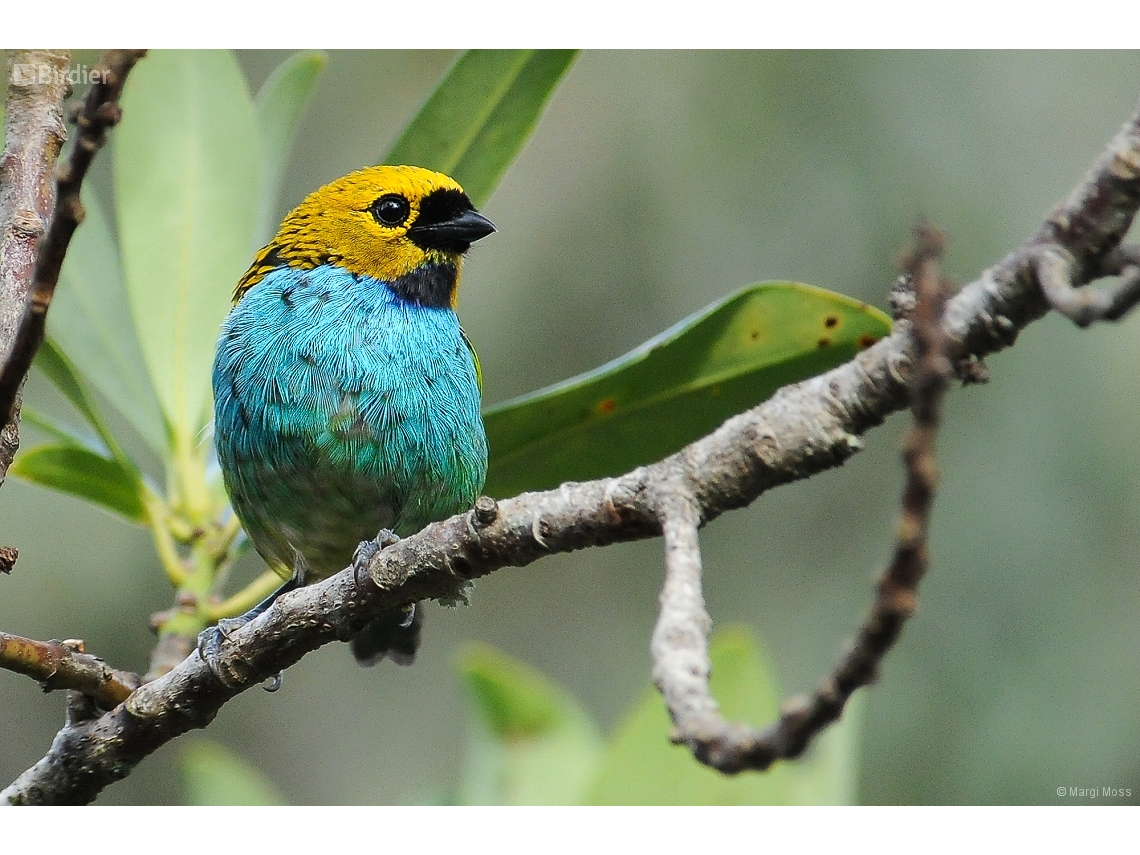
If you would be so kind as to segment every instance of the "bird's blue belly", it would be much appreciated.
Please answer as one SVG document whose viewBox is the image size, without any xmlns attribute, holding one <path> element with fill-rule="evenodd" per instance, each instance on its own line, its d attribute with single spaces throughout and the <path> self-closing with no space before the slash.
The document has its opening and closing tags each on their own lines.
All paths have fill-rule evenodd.
<svg viewBox="0 0 1140 855">
<path fill-rule="evenodd" d="M 403 537 L 474 504 L 486 474 L 486 440 L 479 414 L 480 396 L 473 359 L 453 310 L 421 306 L 401 300 L 382 282 L 326 265 L 306 271 L 285 267 L 274 270 L 242 297 L 222 327 L 214 370 L 215 442 L 232 503 L 256 548 L 277 571 L 287 576 L 300 560 L 306 569 L 306 581 L 322 578 L 347 566 L 357 543 L 388 527 Z"/>
</svg>

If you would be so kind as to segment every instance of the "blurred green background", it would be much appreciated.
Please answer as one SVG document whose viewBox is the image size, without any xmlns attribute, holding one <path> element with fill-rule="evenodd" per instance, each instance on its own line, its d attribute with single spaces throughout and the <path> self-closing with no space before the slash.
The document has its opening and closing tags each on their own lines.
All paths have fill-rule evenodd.
<svg viewBox="0 0 1140 855">
<path fill-rule="evenodd" d="M 881 306 L 916 217 L 923 215 L 950 232 L 949 273 L 963 282 L 1019 244 L 1073 185 L 1133 108 L 1140 93 L 1140 53 L 948 53 L 586 52 L 557 89 L 533 137 L 484 209 L 501 232 L 471 250 L 459 309 L 484 365 L 486 401 L 502 400 L 599 365 L 748 281 L 794 279 L 847 293 Z M 1055 796 L 1060 786 L 1129 788 L 1140 803 L 1140 596 L 1135 569 L 1140 547 L 1140 453 L 1129 438 L 1140 414 L 1135 367 L 1140 353 L 1140 318 L 1082 332 L 1052 316 L 1026 330 L 1015 349 L 991 359 L 991 385 L 951 393 L 941 442 L 943 483 L 935 510 L 931 568 L 916 615 L 866 700 L 859 792 L 865 803 L 1075 803 Z M 226 706 L 206 733 L 251 761 L 294 803 L 411 803 L 446 800 L 460 787 L 470 720 L 452 666 L 463 641 L 485 641 L 534 666 L 578 696 L 608 732 L 649 682 L 648 644 L 662 571 L 658 541 L 552 558 L 480 581 L 470 608 L 429 610 L 424 647 L 414 668 L 357 669 L 341 646 L 324 647 L 288 671 L 280 693 L 248 692 Z M 908 421 L 900 414 L 866 437 L 867 450 L 841 470 L 773 493 L 709 526 L 703 534 L 708 608 L 716 623 L 748 623 L 764 637 L 788 692 L 812 689 L 867 609 L 874 573 L 889 555 L 901 476 L 897 445 Z M 144 670 L 151 639 L 146 618 L 171 600 L 147 534 L 87 505 L 10 479 L 0 491 L 1 541 L 21 549 L 15 572 L 0 581 L 0 630 L 41 638 L 80 637 L 115 666 Z M 376 160 L 454 58 L 447 52 L 332 53 L 292 152 L 281 214 L 316 186 Z M 28 679 L 0 671 L 0 780 L 9 781 L 43 754 L 63 719 L 63 697 L 41 694 Z M 184 797 L 176 760 L 197 733 L 170 744 L 99 798 L 101 803 L 179 803 Z M 239 56 L 254 91 L 287 52 L 243 52 Z M 110 157 L 99 157 L 92 184 L 110 202 Z M 33 376 L 26 397 L 49 410 L 55 405 L 46 382 Z"/>
</svg>

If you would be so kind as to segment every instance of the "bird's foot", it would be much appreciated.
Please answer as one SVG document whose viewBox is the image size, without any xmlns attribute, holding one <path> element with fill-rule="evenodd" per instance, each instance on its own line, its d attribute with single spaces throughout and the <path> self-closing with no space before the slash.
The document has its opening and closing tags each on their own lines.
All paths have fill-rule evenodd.
<svg viewBox="0 0 1140 855">
<path fill-rule="evenodd" d="M 235 681 L 219 667 L 218 657 L 223 643 L 229 641 L 231 634 L 243 625 L 248 622 L 248 617 L 244 616 L 220 619 L 216 625 L 208 627 L 200 632 L 197 641 L 197 649 L 200 657 L 214 675 L 222 684 L 232 688 L 237 686 Z"/>
<path fill-rule="evenodd" d="M 400 538 L 388 529 L 382 529 L 373 540 L 360 542 L 353 556 L 352 561 L 355 582 L 358 587 L 362 586 L 369 578 L 368 565 L 377 552 L 398 542 Z"/>
<path fill-rule="evenodd" d="M 258 604 L 240 616 L 221 618 L 216 625 L 205 628 L 198 636 L 197 649 L 200 657 L 215 677 L 224 685 L 230 688 L 239 688 L 248 684 L 253 677 L 251 673 L 243 673 L 243 661 L 238 657 L 232 657 L 222 668 L 219 656 L 223 643 L 230 641 L 232 633 L 269 610 L 279 597 L 301 586 L 304 580 L 304 566 L 299 563 L 292 578 Z M 275 691 L 281 686 L 281 673 L 270 679 L 266 688 L 270 691 Z"/>
<path fill-rule="evenodd" d="M 222 619 L 215 625 L 205 629 L 198 635 L 197 648 L 200 657 L 217 680 L 229 688 L 239 688 L 244 682 L 228 668 L 222 668 L 218 662 L 222 644 L 230 640 L 230 635 L 253 618 L 248 614 L 242 616 Z M 269 692 L 276 692 L 282 686 L 282 672 L 279 672 L 263 683 L 263 688 Z"/>
</svg>

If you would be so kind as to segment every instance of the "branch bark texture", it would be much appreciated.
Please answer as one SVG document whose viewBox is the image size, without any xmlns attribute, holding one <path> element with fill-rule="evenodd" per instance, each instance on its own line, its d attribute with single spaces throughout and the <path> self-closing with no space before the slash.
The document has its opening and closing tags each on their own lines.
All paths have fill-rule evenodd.
<svg viewBox="0 0 1140 855">
<path fill-rule="evenodd" d="M 219 654 L 217 678 L 195 653 L 163 677 L 139 688 L 122 704 L 101 716 L 68 721 L 45 757 L 0 793 L 0 800 L 15 803 L 87 802 L 159 746 L 187 730 L 207 725 L 230 697 L 273 676 L 325 642 L 348 639 L 379 611 L 427 598 L 454 598 L 470 580 L 508 566 L 525 566 L 547 554 L 661 535 L 676 525 L 667 540 L 667 548 L 686 551 L 697 528 L 725 512 L 748 504 L 768 489 L 839 466 L 862 446 L 858 436 L 907 404 L 916 346 L 911 325 L 901 321 L 889 336 L 848 363 L 816 378 L 785 388 L 763 404 L 728 420 L 719 429 L 662 461 L 617 477 L 525 494 L 497 503 L 482 499 L 471 512 L 436 524 L 373 555 L 362 578 L 350 568 L 320 583 L 284 595 L 266 613 L 234 632 Z M 1049 310 L 1035 275 L 1035 259 L 1043 246 L 1056 247 L 1073 257 L 1071 285 L 1079 286 L 1095 278 L 1130 226 L 1140 200 L 1140 108 L 1077 187 L 1023 246 L 983 273 L 947 303 L 941 328 L 955 352 L 980 357 L 1013 344 L 1019 330 Z M 681 560 L 674 569 L 680 585 L 695 568 Z"/>
<path fill-rule="evenodd" d="M 104 710 L 110 710 L 125 700 L 142 682 L 138 675 L 113 669 L 102 660 L 86 653 L 84 644 L 81 640 L 51 641 L 44 642 L 0 632 L 0 659 L 6 669 L 23 674 L 39 681 L 45 692 L 66 689 L 81 693 Z"/>
<path fill-rule="evenodd" d="M 7 65 L 8 89 L 5 111 L 4 150 L 0 158 L 0 354 L 8 354 L 17 334 L 34 278 L 37 251 L 55 207 L 55 191 L 51 176 L 66 135 L 63 120 L 63 102 L 71 90 L 67 74 L 70 56 L 67 51 L 25 50 L 10 52 Z M 0 481 L 1 484 L 19 446 L 17 400 L 23 380 L 23 375 L 12 386 L 0 411 Z"/>
<path fill-rule="evenodd" d="M 145 51 L 125 50 L 106 52 L 92 73 L 93 83 L 82 104 L 74 113 L 77 135 L 68 159 L 57 173 L 58 203 L 51 216 L 50 225 L 36 258 L 34 273 L 20 288 L 24 300 L 17 305 L 14 292 L 12 306 L 5 303 L 0 311 L 3 353 L 0 371 L 0 414 L 9 414 L 44 336 L 46 317 L 70 239 L 85 215 L 80 196 L 81 185 L 95 154 L 104 143 L 107 129 L 116 125 L 122 116 L 117 101 L 127 74 Z M 64 82 L 66 83 L 67 57 L 63 59 Z"/>
</svg>

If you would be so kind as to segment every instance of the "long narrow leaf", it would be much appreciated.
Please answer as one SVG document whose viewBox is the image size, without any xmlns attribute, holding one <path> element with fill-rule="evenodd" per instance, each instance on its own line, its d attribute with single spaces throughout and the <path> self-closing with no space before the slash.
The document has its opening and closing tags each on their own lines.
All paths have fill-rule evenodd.
<svg viewBox="0 0 1140 855">
<path fill-rule="evenodd" d="M 138 471 L 136 465 L 126 456 L 117 440 L 107 426 L 78 373 L 76 366 L 51 339 L 45 339 L 36 356 L 34 364 L 57 388 L 70 402 L 96 432 L 107 449 L 125 469 Z"/>
<path fill-rule="evenodd" d="M 481 206 L 491 194 L 502 175 L 529 136 L 553 90 L 576 57 L 576 50 L 471 50 L 457 60 L 384 159 L 385 163 L 419 165 L 449 174 L 461 184 L 476 206 Z"/>
<path fill-rule="evenodd" d="M 728 417 L 763 401 L 782 386 L 813 376 L 845 361 L 889 332 L 890 320 L 878 310 L 838 294 L 798 283 L 764 283 L 750 286 L 688 318 L 633 351 L 593 371 L 489 409 L 484 415 L 490 455 L 486 492 L 505 497 L 526 490 L 550 488 L 566 480 L 582 480 L 616 474 L 663 457 L 712 430 Z"/>
<path fill-rule="evenodd" d="M 21 424 L 31 426 L 44 433 L 56 442 L 65 445 L 76 445 L 87 449 L 101 456 L 108 457 L 110 452 L 102 438 L 89 430 L 78 428 L 47 415 L 29 404 L 24 404 L 21 411 Z"/>
<path fill-rule="evenodd" d="M 76 445 L 61 444 L 41 446 L 22 453 L 14 460 L 9 472 L 27 481 L 74 495 L 99 505 L 136 523 L 143 524 L 147 519 L 144 503 L 145 486 L 137 474 L 126 469 L 116 461 Z"/>
<path fill-rule="evenodd" d="M 223 51 L 155 51 L 129 77 L 122 99 L 124 118 L 115 138 L 116 188 L 123 263 L 129 300 L 146 367 L 177 444 L 191 444 L 207 418 L 212 358 L 219 326 L 228 308 L 233 286 L 248 265 L 258 197 L 258 136 L 252 103 L 233 55 Z"/>
<path fill-rule="evenodd" d="M 254 239 L 254 249 L 264 245 L 273 237 L 277 216 L 276 208 L 286 165 L 296 130 L 317 81 L 327 62 L 327 55 L 319 50 L 296 53 L 277 67 L 263 85 L 255 99 L 255 111 L 258 129 L 261 171 L 258 211 Z"/>
<path fill-rule="evenodd" d="M 86 217 L 76 232 L 61 271 L 60 280 L 47 321 L 47 337 L 64 351 L 81 373 L 130 423 L 155 453 L 161 456 L 167 447 L 165 426 L 151 382 L 148 377 L 132 322 L 115 240 L 103 207 L 93 187 L 86 187 L 83 196 Z"/>
</svg>

